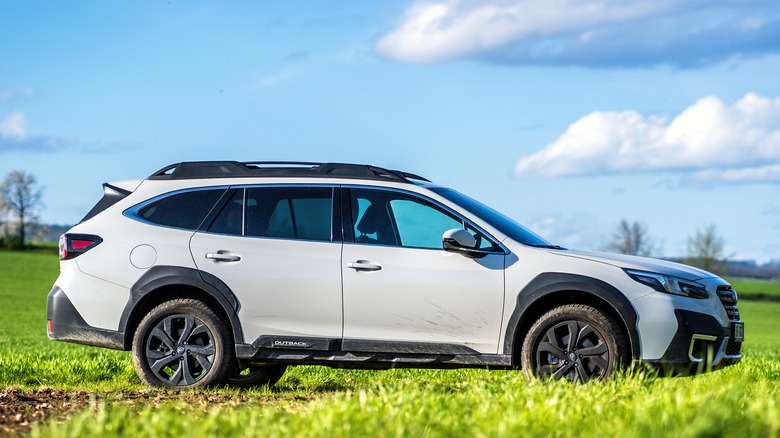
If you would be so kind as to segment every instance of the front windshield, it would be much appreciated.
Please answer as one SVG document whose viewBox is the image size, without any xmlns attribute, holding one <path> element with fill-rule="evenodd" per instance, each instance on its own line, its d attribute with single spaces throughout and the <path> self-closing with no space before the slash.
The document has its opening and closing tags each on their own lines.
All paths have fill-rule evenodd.
<svg viewBox="0 0 780 438">
<path fill-rule="evenodd" d="M 507 236 L 516 241 L 523 244 L 536 247 L 561 248 L 551 244 L 508 217 L 477 201 L 452 189 L 446 188 L 432 188 L 431 190 L 472 213 L 476 215 Z"/>
</svg>

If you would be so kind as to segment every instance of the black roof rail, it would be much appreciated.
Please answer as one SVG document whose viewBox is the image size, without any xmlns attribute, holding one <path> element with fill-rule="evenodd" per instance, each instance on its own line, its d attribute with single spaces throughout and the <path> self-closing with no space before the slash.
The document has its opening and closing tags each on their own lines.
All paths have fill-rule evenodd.
<svg viewBox="0 0 780 438">
<path fill-rule="evenodd" d="M 313 177 L 325 178 L 329 177 L 340 178 L 392 181 L 411 183 L 410 179 L 431 182 L 426 178 L 411 173 L 386 169 L 374 166 L 356 164 L 283 161 L 258 161 L 248 162 L 226 161 L 201 161 L 197 162 L 182 162 L 169 165 L 152 174 L 148 179 L 157 180 L 169 180 L 215 178 L 258 177 Z"/>
</svg>

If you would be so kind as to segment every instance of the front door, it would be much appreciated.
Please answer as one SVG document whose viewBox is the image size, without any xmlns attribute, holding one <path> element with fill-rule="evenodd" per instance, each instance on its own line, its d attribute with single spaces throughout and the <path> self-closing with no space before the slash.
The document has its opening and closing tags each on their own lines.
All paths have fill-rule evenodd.
<svg viewBox="0 0 780 438">
<path fill-rule="evenodd" d="M 490 238 L 471 229 L 461 218 L 429 200 L 410 193 L 386 190 L 353 188 L 349 190 L 352 221 L 345 226 L 350 227 L 355 241 L 344 244 L 342 262 L 344 305 L 344 348 L 353 350 L 443 354 L 473 351 L 489 354 L 497 354 L 504 297 L 504 254 Z M 464 228 L 479 236 L 481 248 L 494 253 L 478 258 L 470 258 L 442 250 L 442 235 L 447 229 Z"/>
</svg>

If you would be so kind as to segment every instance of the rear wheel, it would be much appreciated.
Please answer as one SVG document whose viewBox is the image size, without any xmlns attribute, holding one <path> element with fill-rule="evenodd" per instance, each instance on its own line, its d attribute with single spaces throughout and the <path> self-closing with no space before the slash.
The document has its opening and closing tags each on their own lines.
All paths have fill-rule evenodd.
<svg viewBox="0 0 780 438">
<path fill-rule="evenodd" d="M 609 378 L 620 364 L 629 363 L 629 346 L 623 331 L 610 316 L 591 306 L 571 304 L 555 308 L 542 315 L 532 326 L 524 340 L 521 353 L 521 363 L 527 378 L 544 377 L 580 382 L 587 382 L 591 380 L 603 380 Z"/>
<path fill-rule="evenodd" d="M 203 302 L 192 299 L 176 299 L 161 304 L 154 308 L 143 318 L 136 331 L 133 342 L 133 358 L 137 374 L 147 385 L 175 388 L 184 388 L 208 386 L 221 383 L 233 368 L 235 362 L 229 325 Z"/>
<path fill-rule="evenodd" d="M 240 369 L 226 379 L 225 383 L 232 386 L 245 388 L 268 385 L 269 387 L 273 385 L 282 377 L 286 370 L 286 365 L 250 365 L 250 366 Z"/>
</svg>

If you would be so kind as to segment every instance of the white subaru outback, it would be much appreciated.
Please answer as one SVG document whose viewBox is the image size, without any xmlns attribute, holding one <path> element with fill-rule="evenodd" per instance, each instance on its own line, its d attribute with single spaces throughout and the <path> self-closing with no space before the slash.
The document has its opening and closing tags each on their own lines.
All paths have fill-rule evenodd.
<svg viewBox="0 0 780 438">
<path fill-rule="evenodd" d="M 505 216 L 468 197 L 413 174 L 351 163 L 225 162 L 183 162 L 166 167 L 143 180 L 103 184 L 105 194 L 83 220 L 60 238 L 61 273 L 47 299 L 48 336 L 52 339 L 132 351 L 138 376 L 152 386 L 185 387 L 225 384 L 244 386 L 276 383 L 289 365 L 309 364 L 348 368 L 446 368 L 461 367 L 522 368 L 527 375 L 582 381 L 607 379 L 620 365 L 642 364 L 685 372 L 715 369 L 740 361 L 744 329 L 737 307 L 737 295 L 727 282 L 707 272 L 684 265 L 640 257 L 569 250 L 551 244 Z"/>
</svg>

